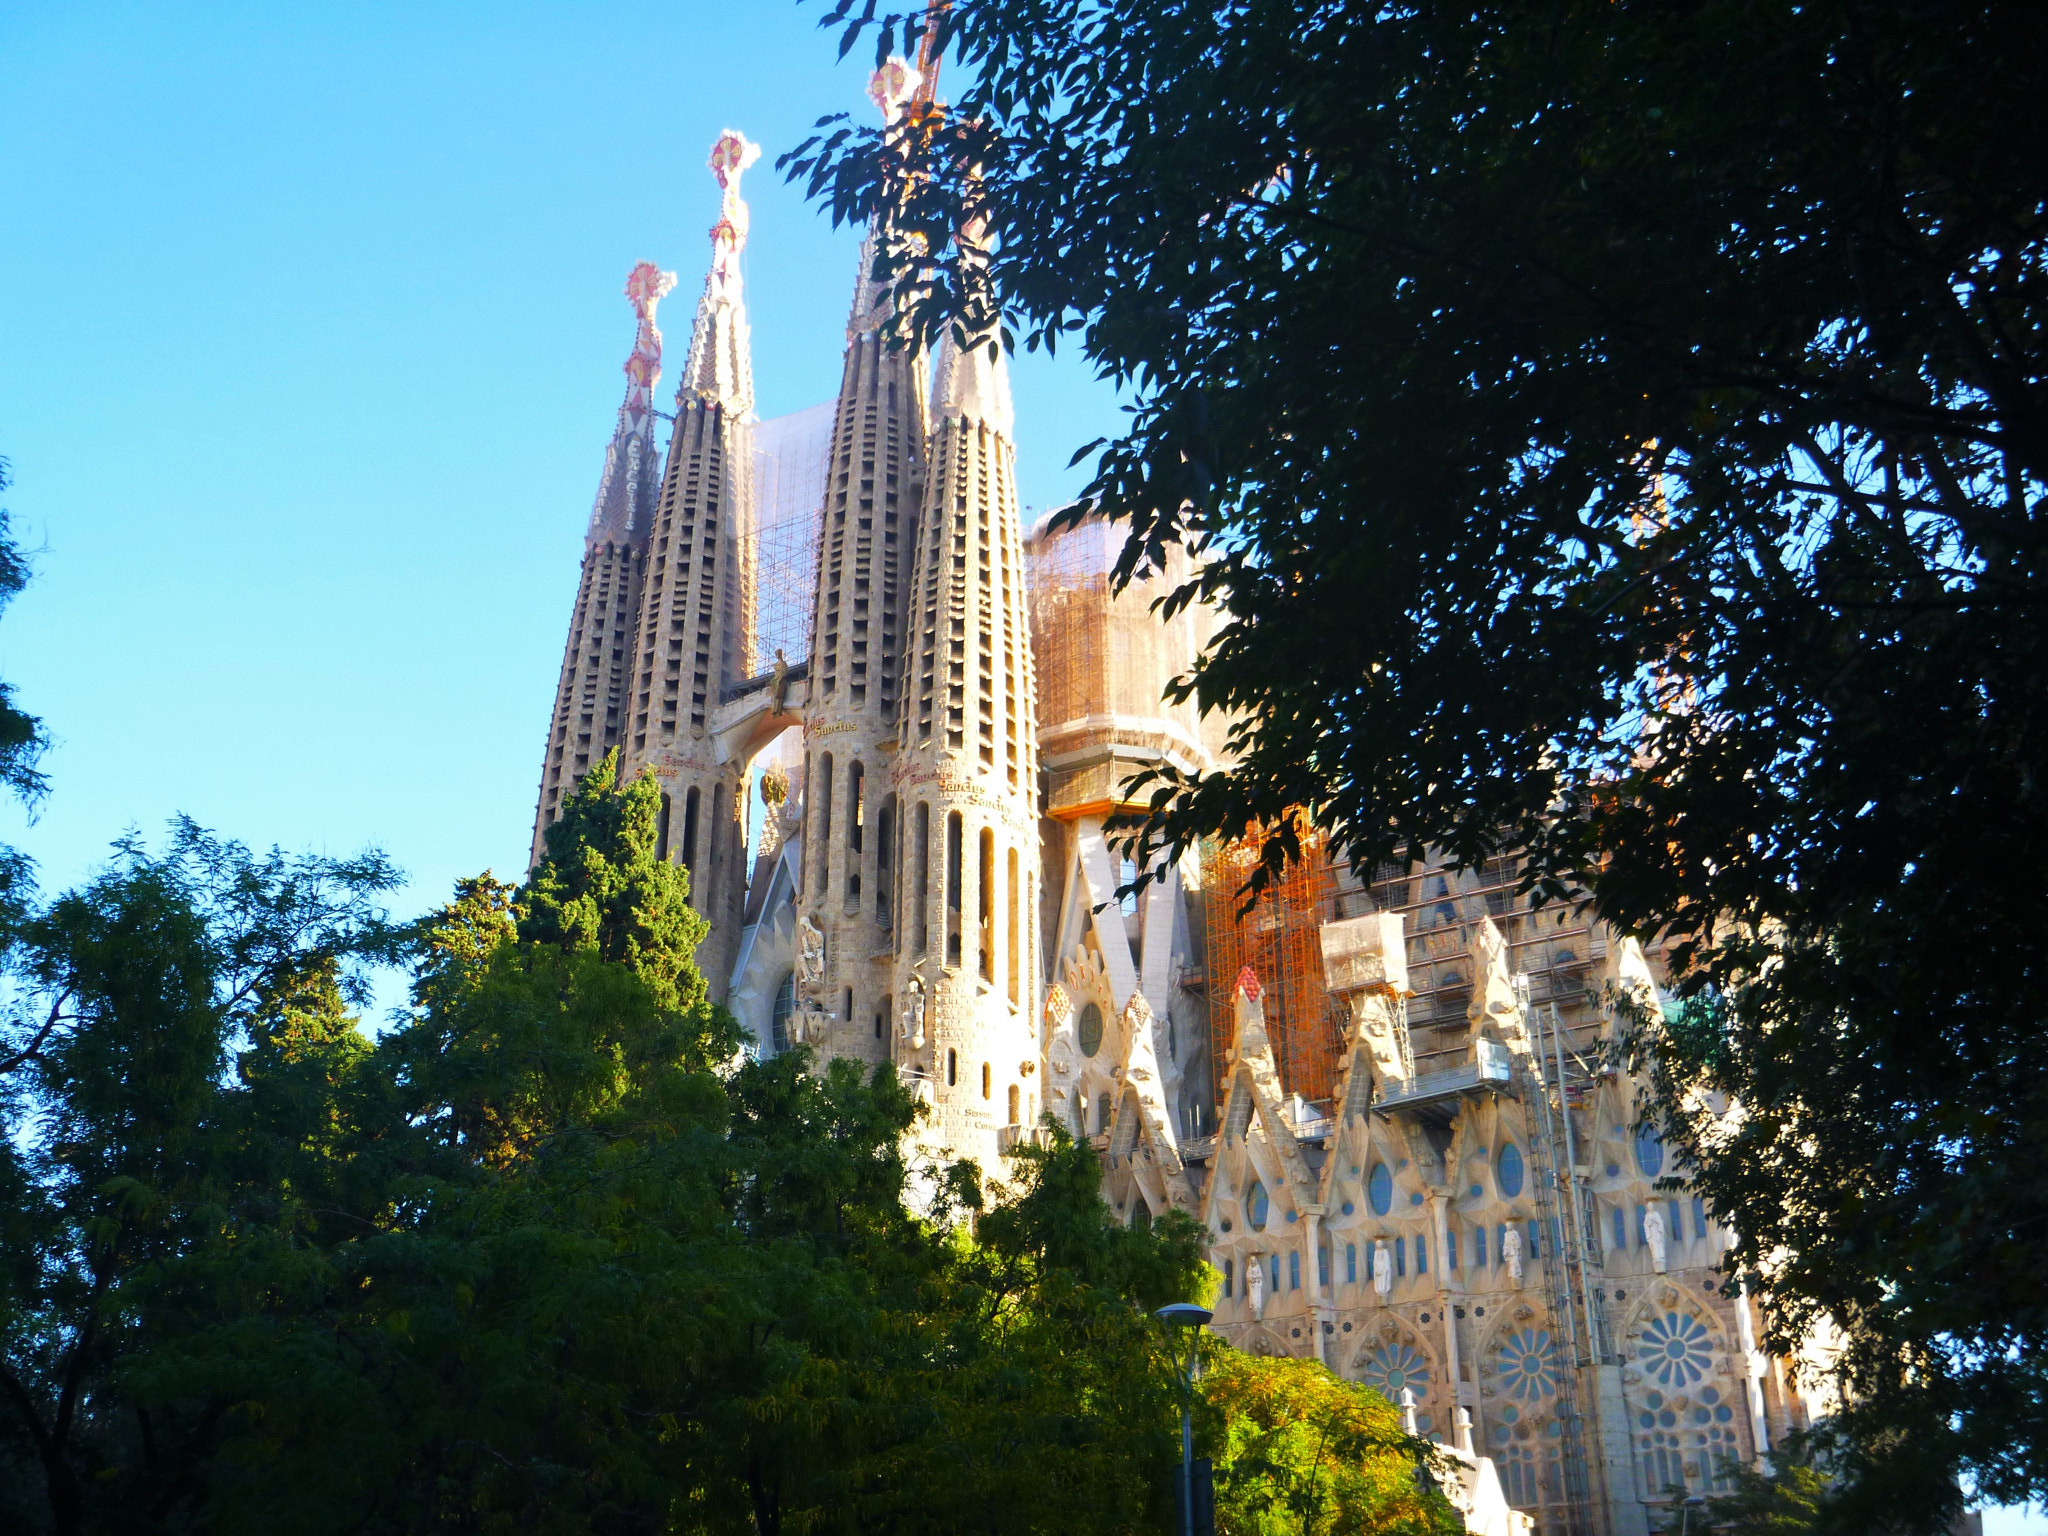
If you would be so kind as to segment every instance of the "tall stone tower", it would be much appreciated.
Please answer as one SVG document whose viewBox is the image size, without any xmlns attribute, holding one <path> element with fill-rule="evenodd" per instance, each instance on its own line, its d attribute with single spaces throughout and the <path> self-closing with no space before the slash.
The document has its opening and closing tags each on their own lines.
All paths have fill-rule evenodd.
<svg viewBox="0 0 2048 1536">
<path fill-rule="evenodd" d="M 723 692 L 753 673 L 753 587 L 742 558 L 751 531 L 754 398 L 750 342 L 738 262 L 747 238 L 748 211 L 739 194 L 740 175 L 759 157 L 759 147 L 728 129 L 713 146 L 709 164 L 722 189 L 721 217 L 711 231 L 712 263 L 696 313 L 688 361 L 679 386 L 666 470 L 647 548 L 643 598 L 632 672 L 624 767 L 632 774 L 651 766 L 663 789 L 662 855 L 689 868 L 692 905 L 712 923 L 696 959 L 716 999 L 723 997 L 732 969 L 745 897 L 745 765 L 721 761 L 709 725 Z"/>
<path fill-rule="evenodd" d="M 635 344 L 624 368 L 628 382 L 585 540 L 581 572 L 543 762 L 531 856 L 536 862 L 544 849 L 545 830 L 559 817 L 562 800 L 590 767 L 624 740 L 634 641 L 651 526 L 659 490 L 659 462 L 653 436 L 652 392 L 660 377 L 662 337 L 654 319 L 658 302 L 676 285 L 676 276 L 644 261 L 634 265 L 624 289 L 639 318 Z"/>
<path fill-rule="evenodd" d="M 922 356 L 890 345 L 880 336 L 891 308 L 870 277 L 875 255 L 871 236 L 863 245 L 848 328 L 822 508 L 808 705 L 805 714 L 804 918 L 822 941 L 822 974 L 806 983 L 806 1011 L 831 1015 L 829 1052 L 874 1063 L 890 1059 L 901 830 L 891 773 L 902 688 L 911 554 L 923 483 L 926 430 L 926 368 Z M 914 89 L 915 75 L 895 60 L 875 74 L 869 93 L 892 122 Z"/>
<path fill-rule="evenodd" d="M 935 1110 L 933 1140 L 995 1171 L 1006 1127 L 1032 1125 L 1038 1105 L 1038 770 L 1033 677 L 1007 369 L 988 338 L 964 348 L 948 338 L 938 352 L 926 483 L 909 599 L 910 650 L 892 782 L 901 810 L 905 851 L 895 992 L 903 1000 L 897 1059 L 906 1071 L 923 1074 Z"/>
</svg>

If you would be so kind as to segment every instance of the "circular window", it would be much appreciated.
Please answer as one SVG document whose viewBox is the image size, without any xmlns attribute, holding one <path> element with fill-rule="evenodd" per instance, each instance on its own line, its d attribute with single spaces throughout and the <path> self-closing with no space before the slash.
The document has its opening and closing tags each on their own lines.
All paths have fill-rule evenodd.
<svg viewBox="0 0 2048 1536">
<path fill-rule="evenodd" d="M 1367 1181 L 1367 1190 L 1369 1205 L 1374 1214 L 1380 1216 L 1387 1215 L 1391 1207 L 1393 1190 L 1391 1173 L 1384 1163 L 1374 1163 Z"/>
<path fill-rule="evenodd" d="M 795 1008 L 795 978 L 793 969 L 783 979 L 776 993 L 771 1012 L 770 1031 L 770 1048 L 778 1055 L 789 1048 L 788 1025 Z"/>
<path fill-rule="evenodd" d="M 1414 1391 L 1419 1398 L 1427 1392 L 1429 1375 L 1426 1359 L 1407 1344 L 1397 1342 L 1381 1346 L 1359 1360 L 1360 1378 L 1364 1384 L 1374 1388 L 1389 1402 L 1398 1405 L 1403 1390 Z"/>
<path fill-rule="evenodd" d="M 1096 1003 L 1090 1002 L 1084 1006 L 1079 1016 L 1077 1027 L 1078 1043 L 1083 1055 L 1092 1059 L 1098 1052 L 1102 1043 L 1104 1028 L 1102 1012 Z"/>
<path fill-rule="evenodd" d="M 1246 1203 L 1248 1218 L 1253 1229 L 1260 1232 L 1265 1229 L 1270 1213 L 1270 1201 L 1261 1181 L 1254 1179 L 1246 1195 Z"/>
<path fill-rule="evenodd" d="M 1654 1178 L 1660 1175 L 1664 1162 L 1664 1150 L 1652 1127 L 1645 1125 L 1636 1130 L 1634 1142 L 1636 1160 L 1644 1177 Z"/>
<path fill-rule="evenodd" d="M 1524 1164 L 1522 1155 L 1515 1144 L 1508 1142 L 1501 1146 L 1496 1162 L 1496 1179 L 1500 1195 L 1508 1200 L 1520 1196 L 1524 1186 Z"/>
</svg>

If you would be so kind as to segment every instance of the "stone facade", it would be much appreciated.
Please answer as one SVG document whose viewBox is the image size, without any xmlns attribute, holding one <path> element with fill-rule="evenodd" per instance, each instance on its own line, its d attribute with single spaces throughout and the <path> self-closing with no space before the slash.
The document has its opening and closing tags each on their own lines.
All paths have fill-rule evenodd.
<svg viewBox="0 0 2048 1536">
<path fill-rule="evenodd" d="M 612 745 L 663 784 L 665 856 L 690 865 L 695 904 L 713 921 L 699 963 L 765 1054 L 792 1047 L 898 1068 L 926 1103 L 925 1149 L 975 1159 L 992 1175 L 1044 1114 L 1101 1149 L 1109 1205 L 1131 1223 L 1179 1210 L 1207 1225 L 1221 1285 L 1214 1327 L 1244 1350 L 1309 1357 L 1383 1392 L 1456 1453 L 1464 1502 L 1489 1528 L 1645 1536 L 1679 1494 L 1710 1493 L 1813 1411 L 1756 1343 L 1756 1319 L 1718 1270 L 1727 1237 L 1637 1124 L 1639 1087 L 1612 1065 L 1618 1018 L 1660 1005 L 1653 957 L 1575 912 L 1531 912 L 1502 867 L 1458 871 L 1435 859 L 1361 878 L 1323 851 L 1288 906 L 1236 912 L 1242 858 L 1222 848 L 1154 872 L 1143 888 L 1107 826 L 1146 767 L 1211 768 L 1223 757 L 1223 726 L 1164 696 L 1207 643 L 1208 615 L 1153 607 L 1187 572 L 1172 563 L 1113 591 L 1116 534 L 1082 516 L 1023 528 L 1008 375 L 994 348 L 946 343 L 933 363 L 891 344 L 864 248 L 823 474 L 808 656 L 753 655 L 752 377 L 737 261 L 747 223 L 736 185 L 753 147 L 727 133 L 712 156 L 725 199 L 658 491 L 647 396 L 660 363 L 652 303 L 673 279 L 636 267 L 641 331 L 586 555 L 545 757 L 535 848 L 573 779 Z M 756 757 L 776 743 L 790 799 L 756 807 L 762 832 L 748 872 L 748 815 Z M 916 80 L 900 63 L 877 75 L 877 105 L 895 114 Z"/>
</svg>

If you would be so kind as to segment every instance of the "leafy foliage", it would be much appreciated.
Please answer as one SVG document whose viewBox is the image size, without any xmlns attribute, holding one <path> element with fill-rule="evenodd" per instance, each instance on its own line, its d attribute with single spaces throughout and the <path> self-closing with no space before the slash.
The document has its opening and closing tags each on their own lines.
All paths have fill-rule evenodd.
<svg viewBox="0 0 2048 1536">
<path fill-rule="evenodd" d="M 1202 1395 L 1221 1425 L 1216 1461 L 1218 1530 L 1226 1536 L 1325 1536 L 1366 1532 L 1426 1536 L 1462 1531 L 1463 1524 L 1447 1501 L 1415 1476 L 1414 1467 L 1429 1456 L 1429 1447 L 1404 1433 L 1398 1410 L 1370 1388 L 1342 1381 L 1314 1360 L 1259 1359 L 1219 1351 L 1214 1367 L 1202 1382 Z"/>
<path fill-rule="evenodd" d="M 1261 884 L 1297 853 L 1305 819 L 1366 864 L 1434 845 L 1467 862 L 1518 851 L 1531 887 L 1668 942 L 1690 1022 L 1639 1039 L 1661 1078 L 1656 1111 L 1687 1175 L 1740 1234 L 1736 1258 L 1783 1348 L 1823 1314 L 1846 1329 L 1838 1470 L 1884 1510 L 1939 1527 L 1961 1470 L 2009 1501 L 2048 1491 L 2039 1274 L 2048 1268 L 2048 1185 L 2030 1149 L 2048 1139 L 2048 1060 L 2032 1041 L 2048 1004 L 2033 941 L 2048 919 L 2043 626 L 2048 176 L 2037 90 L 2048 67 L 2048 14 L 2024 4 L 1824 3 L 1277 5 L 1264 0 L 954 0 L 941 19 L 954 99 L 883 133 L 830 124 L 786 163 L 840 218 L 885 220 L 879 255 L 909 338 L 994 331 L 998 293 L 1030 346 L 1070 341 L 1135 397 L 1126 432 L 1100 448 L 1087 503 L 1130 527 L 1124 574 L 1189 541 L 1206 564 L 1168 606 L 1204 597 L 1221 607 L 1221 633 L 1180 689 L 1234 721 L 1229 772 L 1151 775 L 1136 851 L 1153 868 L 1206 833 L 1262 833 Z M 837 3 L 822 18 L 850 45 L 903 46 L 924 15 Z M 1735 1097 L 1739 1121 L 1702 1112 Z"/>
<path fill-rule="evenodd" d="M 1055 1132 L 986 1188 L 973 1166 L 913 1171 L 903 1152 L 921 1110 L 890 1070 L 740 1056 L 731 1018 L 704 1002 L 673 880 L 646 857 L 644 790 L 598 774 L 578 791 L 576 820 L 523 891 L 479 876 L 421 922 L 394 928 L 377 905 L 394 878 L 384 861 L 259 857 L 181 822 L 161 856 L 129 841 L 100 877 L 55 901 L 27 928 L 13 1040 L 21 1054 L 0 1147 L 0 1511 L 25 1532 L 530 1530 L 544 1532 L 1143 1531 L 1164 1524 L 1178 1451 L 1178 1389 L 1151 1309 L 1209 1287 L 1201 1230 L 1183 1216 L 1127 1229 L 1103 1206 L 1094 1151 Z M 413 1008 L 375 1039 L 359 1026 L 363 962 L 403 951 L 413 969 Z M 1405 1448 L 1394 1447 L 1387 1478 L 1408 1476 Z M 916 1188 L 943 1193 L 931 1211 L 906 1198 Z"/>
<path fill-rule="evenodd" d="M 0 784 L 33 811 L 47 791 L 47 779 L 38 766 L 49 741 L 41 722 L 20 708 L 13 685 L 0 679 Z M 33 873 L 27 857 L 14 848 L 0 846 L 0 929 L 9 929 L 26 915 L 33 892 Z M 28 558 L 13 534 L 8 511 L 0 507 L 0 610 L 26 587 L 31 574 Z M 0 493 L 11 485 L 10 462 L 0 457 Z"/>
</svg>

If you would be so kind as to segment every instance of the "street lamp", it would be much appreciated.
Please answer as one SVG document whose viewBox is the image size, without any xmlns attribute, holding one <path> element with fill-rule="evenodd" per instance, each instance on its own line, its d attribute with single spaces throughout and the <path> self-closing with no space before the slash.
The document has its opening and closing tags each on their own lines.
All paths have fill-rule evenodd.
<svg viewBox="0 0 2048 1536">
<path fill-rule="evenodd" d="M 1213 1312 L 1194 1303 L 1173 1303 L 1158 1309 L 1155 1316 L 1167 1327 L 1171 1357 L 1183 1387 L 1183 1421 L 1182 1536 L 1195 1536 L 1192 1464 L 1191 1418 L 1194 1375 L 1201 1329 L 1211 1321 Z M 1179 1357 L 1178 1338 L 1183 1333 L 1187 1336 L 1188 1348 L 1185 1363 Z"/>
<path fill-rule="evenodd" d="M 1689 1531 L 1690 1514 L 1696 1509 L 1704 1509 L 1707 1501 L 1702 1497 L 1694 1495 L 1683 1499 L 1681 1505 L 1681 1521 L 1680 1536 L 1686 1536 Z"/>
</svg>

